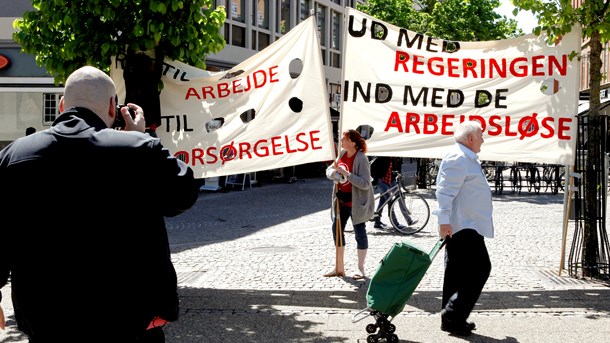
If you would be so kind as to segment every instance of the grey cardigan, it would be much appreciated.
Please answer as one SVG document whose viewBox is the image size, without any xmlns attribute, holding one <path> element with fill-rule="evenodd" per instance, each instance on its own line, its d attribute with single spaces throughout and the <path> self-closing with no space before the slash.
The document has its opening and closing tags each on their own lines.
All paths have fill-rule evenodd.
<svg viewBox="0 0 610 343">
<path fill-rule="evenodd" d="M 357 151 L 356 155 L 354 159 L 353 170 L 349 175 L 348 180 L 352 185 L 352 225 L 363 223 L 371 219 L 374 214 L 374 195 L 370 172 L 370 168 L 368 159 L 362 151 Z M 326 175 L 328 179 L 332 180 L 332 175 L 335 171 L 335 165 L 331 164 L 326 170 Z M 331 211 L 334 213 L 335 207 L 335 195 L 336 187 L 333 187 Z M 339 160 L 346 152 L 346 150 L 342 150 L 337 160 Z"/>
</svg>

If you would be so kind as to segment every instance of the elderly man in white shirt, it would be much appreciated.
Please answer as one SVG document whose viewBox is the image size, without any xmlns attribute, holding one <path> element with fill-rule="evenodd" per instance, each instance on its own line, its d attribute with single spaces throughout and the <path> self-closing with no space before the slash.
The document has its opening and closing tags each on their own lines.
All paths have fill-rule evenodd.
<svg viewBox="0 0 610 343">
<path fill-rule="evenodd" d="M 491 264 L 484 238 L 493 238 L 494 232 L 492 217 L 492 201 L 491 190 L 482 170 L 477 156 L 484 141 L 481 124 L 477 121 L 465 121 L 457 126 L 454 136 L 456 143 L 454 149 L 443 158 L 436 181 L 436 197 L 438 201 L 438 208 L 432 213 L 438 216 L 439 234 L 446 241 L 445 264 L 441 319 L 441 329 L 455 335 L 468 336 L 476 328 L 475 324 L 467 320 L 490 274 Z"/>
</svg>

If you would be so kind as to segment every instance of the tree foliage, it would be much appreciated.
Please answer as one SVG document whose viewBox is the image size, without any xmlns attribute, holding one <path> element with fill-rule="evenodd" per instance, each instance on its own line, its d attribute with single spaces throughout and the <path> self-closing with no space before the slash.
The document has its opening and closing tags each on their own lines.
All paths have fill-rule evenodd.
<svg viewBox="0 0 610 343">
<path fill-rule="evenodd" d="M 509 19 L 493 11 L 500 6 L 500 0 L 447 0 L 443 1 L 433 0 L 416 1 L 410 0 L 370 0 L 365 4 L 358 4 L 357 9 L 374 17 L 397 26 L 438 38 L 460 41 L 485 41 L 503 39 L 523 35 L 522 29 L 517 28 L 517 22 L 513 19 Z"/>
<path fill-rule="evenodd" d="M 26 12 L 22 18 L 15 21 L 13 26 L 17 29 L 12 38 L 21 45 L 22 51 L 35 55 L 37 64 L 53 75 L 56 84 L 63 83 L 69 74 L 83 65 L 92 65 L 108 72 L 112 56 L 119 56 L 129 49 L 136 51 L 147 51 L 158 50 L 163 56 L 205 69 L 205 55 L 221 51 L 226 44 L 219 32 L 227 16 L 223 7 L 212 9 L 212 0 L 33 0 L 32 4 L 35 10 Z"/>
<path fill-rule="evenodd" d="M 604 0 L 586 0 L 577 8 L 572 8 L 572 0 L 511 0 L 511 3 L 516 7 L 512 12 L 516 15 L 519 11 L 524 10 L 532 12 L 538 18 L 538 25 L 532 30 L 538 35 L 543 31 L 549 36 L 549 40 L 552 41 L 557 37 L 570 32 L 575 24 L 580 24 L 582 28 L 582 34 L 584 38 L 591 37 L 595 34 L 600 34 L 601 43 L 609 42 L 610 38 L 610 19 L 608 16 L 608 9 L 609 3 Z"/>
</svg>

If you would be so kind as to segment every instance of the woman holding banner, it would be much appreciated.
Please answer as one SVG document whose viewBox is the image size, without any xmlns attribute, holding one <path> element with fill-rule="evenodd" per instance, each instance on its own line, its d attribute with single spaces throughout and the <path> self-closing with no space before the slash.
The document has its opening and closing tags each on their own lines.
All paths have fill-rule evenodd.
<svg viewBox="0 0 610 343">
<path fill-rule="evenodd" d="M 366 278 L 365 263 L 368 246 L 368 239 L 366 229 L 366 224 L 374 215 L 374 198 L 368 159 L 365 154 L 367 150 L 366 142 L 357 130 L 349 130 L 344 132 L 340 141 L 341 151 L 337 160 L 327 168 L 326 173 L 327 177 L 335 182 L 332 195 L 333 203 L 332 209 L 333 215 L 333 225 L 332 229 L 336 250 L 336 265 L 334 270 L 324 275 L 326 277 L 345 276 L 344 261 L 345 236 L 343 229 L 350 217 L 354 228 L 357 245 L 358 268 L 359 272 L 352 277 L 356 280 Z"/>
</svg>

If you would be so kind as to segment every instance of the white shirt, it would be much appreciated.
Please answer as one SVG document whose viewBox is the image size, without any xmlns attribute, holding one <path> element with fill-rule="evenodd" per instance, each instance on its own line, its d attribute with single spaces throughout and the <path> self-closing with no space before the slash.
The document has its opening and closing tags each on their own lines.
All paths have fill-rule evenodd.
<svg viewBox="0 0 610 343">
<path fill-rule="evenodd" d="M 491 189 L 482 171 L 480 162 L 476 153 L 461 144 L 455 143 L 455 149 L 447 154 L 442 160 L 436 182 L 436 196 L 438 203 L 438 209 L 434 210 L 432 214 L 437 215 L 439 224 L 452 224 L 452 235 L 463 229 L 468 228 L 476 230 L 480 235 L 490 238 L 494 238 L 494 231 L 492 215 L 493 211 Z"/>
</svg>

